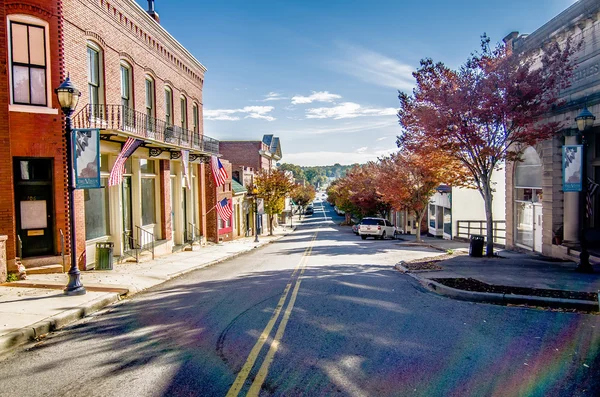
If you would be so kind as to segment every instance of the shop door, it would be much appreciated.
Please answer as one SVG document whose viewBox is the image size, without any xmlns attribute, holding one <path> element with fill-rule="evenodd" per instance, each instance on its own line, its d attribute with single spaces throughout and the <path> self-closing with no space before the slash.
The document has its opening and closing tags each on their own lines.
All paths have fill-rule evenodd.
<svg viewBox="0 0 600 397">
<path fill-rule="evenodd" d="M 542 205 L 535 205 L 534 203 L 533 208 L 533 247 L 534 251 L 538 252 L 542 252 L 542 233 L 543 227 L 542 209 Z"/>
<path fill-rule="evenodd" d="M 124 242 L 124 248 L 126 251 L 134 248 L 133 232 L 132 211 L 132 197 L 131 180 L 131 176 L 124 176 L 122 184 L 123 206 L 123 220 Z"/>
<path fill-rule="evenodd" d="M 55 254 L 54 245 L 53 187 L 53 164 L 52 159 L 26 158 L 22 159 L 15 159 L 13 165 L 15 189 L 15 202 L 17 234 L 22 242 L 22 258 L 37 256 L 51 255 Z"/>
</svg>

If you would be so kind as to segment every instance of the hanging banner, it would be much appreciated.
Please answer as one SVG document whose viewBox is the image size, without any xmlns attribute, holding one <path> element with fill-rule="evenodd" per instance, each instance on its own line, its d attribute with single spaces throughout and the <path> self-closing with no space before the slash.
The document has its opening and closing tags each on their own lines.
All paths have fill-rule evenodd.
<svg viewBox="0 0 600 397">
<path fill-rule="evenodd" d="M 182 155 L 183 171 L 185 187 L 189 189 L 191 189 L 190 177 L 189 170 L 189 150 L 181 150 Z"/>
<path fill-rule="evenodd" d="M 101 188 L 100 177 L 100 138 L 99 129 L 74 129 L 72 132 L 72 156 L 74 164 L 75 184 L 75 189 L 82 189 Z"/>
<path fill-rule="evenodd" d="M 265 213 L 264 203 L 264 199 L 260 198 L 257 198 L 257 214 L 261 215 Z"/>
<path fill-rule="evenodd" d="M 582 192 L 582 168 L 583 164 L 582 161 L 583 145 L 563 145 L 563 159 L 562 163 L 563 165 L 562 169 L 563 175 L 563 192 Z"/>
</svg>

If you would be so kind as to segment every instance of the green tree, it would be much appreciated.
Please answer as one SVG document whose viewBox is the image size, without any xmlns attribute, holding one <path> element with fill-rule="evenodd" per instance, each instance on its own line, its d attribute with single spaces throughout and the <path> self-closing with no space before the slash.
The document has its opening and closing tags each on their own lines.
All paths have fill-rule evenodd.
<svg viewBox="0 0 600 397">
<path fill-rule="evenodd" d="M 287 163 L 283 163 L 278 166 L 278 169 L 286 171 L 291 171 L 296 179 L 306 180 L 306 176 L 303 170 L 300 166 L 293 164 Z"/>
</svg>

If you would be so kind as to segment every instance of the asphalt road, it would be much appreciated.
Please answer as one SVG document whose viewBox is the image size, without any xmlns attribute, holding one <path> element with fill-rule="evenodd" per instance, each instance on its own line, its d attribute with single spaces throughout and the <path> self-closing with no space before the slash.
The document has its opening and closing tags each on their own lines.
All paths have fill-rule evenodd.
<svg viewBox="0 0 600 397">
<path fill-rule="evenodd" d="M 314 215 L 307 218 L 294 234 L 249 254 L 187 275 L 135 296 L 49 337 L 0 361 L 0 396 L 333 396 L 596 396 L 600 394 L 600 316 L 461 302 L 423 291 L 411 278 L 392 269 L 397 261 L 434 255 L 430 248 L 404 247 L 396 240 L 362 240 L 345 228 L 337 227 L 331 220 L 341 221 L 328 205 L 316 202 Z"/>
</svg>

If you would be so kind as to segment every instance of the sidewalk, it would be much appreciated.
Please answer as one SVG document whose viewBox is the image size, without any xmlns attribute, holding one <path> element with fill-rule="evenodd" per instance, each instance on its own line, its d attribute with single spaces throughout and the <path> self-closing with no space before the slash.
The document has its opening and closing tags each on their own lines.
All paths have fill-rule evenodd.
<svg viewBox="0 0 600 397">
<path fill-rule="evenodd" d="M 273 236 L 261 235 L 257 244 L 252 236 L 218 244 L 210 244 L 204 247 L 195 247 L 193 251 L 184 251 L 157 258 L 146 262 L 115 264 L 111 271 L 85 271 L 81 273 L 81 280 L 87 292 L 84 296 L 65 296 L 62 291 L 69 281 L 67 273 L 28 275 L 26 280 L 9 283 L 0 284 L 0 355 L 17 346 L 28 342 L 86 316 L 126 297 L 186 273 L 227 260 L 279 239 L 293 231 L 288 225 L 275 228 Z"/>
<path fill-rule="evenodd" d="M 438 263 L 443 270 L 421 271 L 410 271 L 400 263 L 396 265 L 397 269 L 411 275 L 428 289 L 439 294 L 458 299 L 473 301 L 509 304 L 525 304 L 535 306 L 546 306 L 558 308 L 571 308 L 598 312 L 600 303 L 596 300 L 591 302 L 572 299 L 544 298 L 536 296 L 474 292 L 454 289 L 437 282 L 433 279 L 470 278 L 495 286 L 499 286 L 596 293 L 600 290 L 600 265 L 593 265 L 595 272 L 591 274 L 575 272 L 577 263 L 557 260 L 532 253 L 520 253 L 501 249 L 496 251 L 500 257 L 490 258 L 477 258 L 466 255 L 458 255 Z M 470 243 L 445 240 L 436 238 L 424 237 L 422 242 L 443 251 L 452 250 L 468 253 Z M 415 244 L 415 236 L 402 236 L 404 240 L 401 244 Z"/>
</svg>

